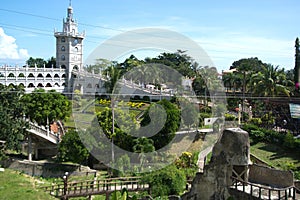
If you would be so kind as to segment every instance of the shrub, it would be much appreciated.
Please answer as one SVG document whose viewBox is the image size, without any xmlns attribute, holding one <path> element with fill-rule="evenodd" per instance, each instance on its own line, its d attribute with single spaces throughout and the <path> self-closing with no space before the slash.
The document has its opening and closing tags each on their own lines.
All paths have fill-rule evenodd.
<svg viewBox="0 0 300 200">
<path fill-rule="evenodd" d="M 87 160 L 89 156 L 89 152 L 82 143 L 82 142 L 77 131 L 73 130 L 69 131 L 63 136 L 58 148 L 58 154 L 57 158 L 59 162 L 60 161 L 64 162 L 69 161 L 81 164 Z"/>
<path fill-rule="evenodd" d="M 227 113 L 225 113 L 225 120 L 228 121 L 233 121 L 237 120 L 237 117 L 235 115 Z"/>
<path fill-rule="evenodd" d="M 148 102 L 150 102 L 150 97 L 149 96 L 145 96 L 141 99 L 143 99 L 143 101 Z"/>
<path fill-rule="evenodd" d="M 295 140 L 292 134 L 288 132 L 285 136 L 284 139 L 283 146 L 287 148 L 291 149 L 295 148 Z"/>
<path fill-rule="evenodd" d="M 253 140 L 253 142 L 258 143 L 256 142 L 264 141 L 265 137 L 265 133 L 263 131 L 259 130 L 251 130 L 249 134 L 250 136 Z"/>
<path fill-rule="evenodd" d="M 261 118 L 253 118 L 249 120 L 249 123 L 251 123 L 257 126 L 259 126 L 263 123 L 262 122 Z"/>
<path fill-rule="evenodd" d="M 117 159 L 115 163 L 114 164 L 113 169 L 111 169 L 112 175 L 114 177 L 119 177 L 127 175 L 126 173 L 130 172 L 131 168 L 129 155 L 125 154 L 123 155 Z"/>
<path fill-rule="evenodd" d="M 177 169 L 175 165 L 171 165 L 167 167 L 158 171 L 152 172 L 146 175 L 142 178 L 144 182 L 149 184 L 150 185 L 151 193 L 154 197 L 163 196 L 173 195 L 177 195 L 184 191 L 186 184 L 186 178 L 184 172 L 178 169 Z"/>
</svg>

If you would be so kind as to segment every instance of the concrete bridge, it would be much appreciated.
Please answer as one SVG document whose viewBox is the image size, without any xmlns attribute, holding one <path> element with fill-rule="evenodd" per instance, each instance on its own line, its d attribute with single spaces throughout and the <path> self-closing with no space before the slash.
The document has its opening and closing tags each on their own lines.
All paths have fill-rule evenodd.
<svg viewBox="0 0 300 200">
<path fill-rule="evenodd" d="M 28 160 L 31 161 L 32 159 L 32 155 L 34 154 L 36 159 L 38 159 L 39 153 L 53 155 L 55 155 L 57 151 L 57 147 L 61 139 L 62 134 L 58 134 L 51 131 L 50 131 L 48 126 L 41 126 L 37 124 L 30 121 L 28 121 L 29 125 L 30 126 L 26 129 L 29 134 L 28 135 L 28 139 L 27 143 L 25 143 L 24 147 L 27 148 L 28 156 Z M 60 128 L 63 130 L 63 127 Z"/>
</svg>

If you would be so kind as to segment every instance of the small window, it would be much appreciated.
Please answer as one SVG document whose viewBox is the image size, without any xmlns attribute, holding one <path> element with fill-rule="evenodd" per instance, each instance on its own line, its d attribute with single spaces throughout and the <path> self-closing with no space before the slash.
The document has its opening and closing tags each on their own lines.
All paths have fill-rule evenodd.
<svg viewBox="0 0 300 200">
<path fill-rule="evenodd" d="M 62 46 L 61 49 L 61 51 L 65 51 L 65 46 Z"/>
<path fill-rule="evenodd" d="M 65 56 L 63 54 L 61 57 L 61 60 L 65 60 Z"/>
<path fill-rule="evenodd" d="M 61 40 L 61 42 L 65 42 L 65 37 L 62 37 Z"/>
</svg>

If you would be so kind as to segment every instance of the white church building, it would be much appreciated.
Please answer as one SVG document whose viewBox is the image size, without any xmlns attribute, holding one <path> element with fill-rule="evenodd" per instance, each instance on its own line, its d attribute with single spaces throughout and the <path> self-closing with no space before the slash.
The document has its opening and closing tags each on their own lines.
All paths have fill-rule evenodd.
<svg viewBox="0 0 300 200">
<path fill-rule="evenodd" d="M 73 9 L 71 3 L 67 9 L 67 15 L 66 19 L 63 19 L 63 27 L 61 32 L 53 32 L 56 39 L 56 68 L 46 68 L 45 66 L 41 68 L 25 66 L 24 67 L 12 66 L 0 66 L 0 83 L 7 86 L 12 85 L 22 85 L 27 93 L 33 92 L 36 88 L 41 88 L 47 91 L 52 90 L 66 94 L 70 94 L 74 92 L 74 90 L 78 90 L 82 93 L 89 94 L 97 94 L 95 95 L 106 93 L 106 90 L 104 86 L 105 81 L 107 81 L 109 77 L 103 76 L 85 71 L 83 65 L 83 41 L 85 37 L 85 32 L 80 33 L 78 30 L 78 24 L 73 17 Z M 147 88 L 143 86 L 124 79 L 122 83 L 125 89 L 128 93 L 127 94 L 143 96 L 152 96 L 151 99 L 162 95 L 168 98 L 173 95 L 173 91 L 158 91 L 153 88 Z M 187 82 L 183 82 L 182 84 L 189 92 L 191 89 L 191 81 Z"/>
<path fill-rule="evenodd" d="M 56 38 L 56 68 L 46 68 L 45 66 L 41 68 L 25 66 L 24 67 L 12 66 L 0 66 L 0 83 L 7 86 L 12 85 L 22 85 L 26 92 L 31 92 L 37 88 L 42 88 L 46 90 L 55 90 L 62 93 L 72 93 L 75 88 L 73 88 L 74 78 L 77 78 L 81 76 L 88 77 L 87 81 L 82 79 L 76 79 L 82 81 L 76 81 L 78 89 L 82 91 L 82 88 L 86 88 L 87 92 L 100 92 L 104 89 L 102 85 L 98 75 L 89 74 L 83 70 L 83 41 L 85 37 L 85 33 L 80 33 L 78 30 L 78 25 L 73 16 L 73 9 L 70 5 L 67 9 L 67 15 L 66 19 L 63 19 L 63 28 L 61 32 L 55 32 L 54 35 Z"/>
</svg>

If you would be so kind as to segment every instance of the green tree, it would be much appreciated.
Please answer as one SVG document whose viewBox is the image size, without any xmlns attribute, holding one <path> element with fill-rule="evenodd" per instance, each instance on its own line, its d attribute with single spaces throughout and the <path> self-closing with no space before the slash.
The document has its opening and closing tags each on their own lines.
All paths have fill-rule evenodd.
<svg viewBox="0 0 300 200">
<path fill-rule="evenodd" d="M 300 74 L 300 48 L 299 39 L 297 36 L 295 43 L 295 59 L 294 76 L 294 81 L 296 88 L 295 86 L 296 91 L 298 91 L 299 93 L 300 87 L 300 82 L 299 78 Z"/>
<path fill-rule="evenodd" d="M 142 167 L 147 158 L 146 157 L 146 153 L 149 153 L 155 151 L 154 143 L 153 140 L 145 137 L 141 137 L 134 140 L 135 144 L 133 147 L 133 151 L 137 153 L 139 153 L 140 163 Z"/>
<path fill-rule="evenodd" d="M 193 77 L 196 75 L 196 71 L 198 66 L 198 63 L 194 62 L 194 61 L 191 57 L 186 54 L 186 51 L 178 50 L 174 53 L 163 53 L 158 56 L 158 57 L 150 59 L 151 58 L 146 59 L 146 63 L 158 63 L 163 64 L 172 68 L 178 71 L 181 75 L 189 77 Z"/>
<path fill-rule="evenodd" d="M 22 101 L 25 105 L 25 110 L 26 116 L 30 118 L 30 120 L 37 122 L 38 124 L 45 125 L 47 124 L 47 119 L 49 123 L 50 122 L 56 120 L 64 120 L 68 118 L 70 116 L 71 112 L 71 103 L 67 98 L 67 97 L 62 94 L 55 91 L 56 90 L 51 90 L 47 92 L 43 89 L 37 89 L 32 92 L 33 93 L 26 94 L 22 97 Z"/>
<path fill-rule="evenodd" d="M 45 68 L 56 68 L 56 58 L 54 57 L 52 57 L 48 59 L 45 66 L 47 67 Z"/>
<path fill-rule="evenodd" d="M 149 112 L 151 107 L 155 106 L 155 104 L 151 105 L 147 110 L 145 113 L 143 120 L 141 122 L 141 126 L 146 126 L 150 124 L 150 123 L 162 128 L 158 133 L 151 137 L 150 137 L 154 142 L 155 149 L 159 149 L 167 145 L 173 138 L 175 134 L 179 127 L 181 117 L 180 116 L 180 111 L 178 107 L 170 102 L 164 99 L 160 101 L 157 104 L 163 108 L 166 114 L 166 119 L 165 124 L 161 124 L 164 122 L 161 118 L 161 112 L 157 112 L 156 113 L 157 109 L 161 109 L 161 107 L 154 108 L 154 114 Z M 149 131 L 153 131 L 150 128 Z M 153 134 L 152 132 L 151 135 Z"/>
<path fill-rule="evenodd" d="M 24 89 L 17 86 L 5 86 L 0 83 L 0 140 L 6 141 L 6 149 L 19 150 L 20 148 L 20 142 L 24 140 L 27 134 L 26 129 L 28 125 L 23 119 L 24 108 L 22 103 L 19 101 L 21 97 L 24 93 Z"/>
<path fill-rule="evenodd" d="M 113 140 L 113 143 L 121 148 L 125 150 L 132 151 L 133 143 L 133 138 L 130 133 L 133 133 L 137 128 L 137 123 L 134 117 L 135 116 L 130 115 L 129 113 L 125 112 L 118 108 L 114 108 L 115 115 L 114 126 L 114 133 L 113 130 L 113 126 L 112 109 L 107 107 L 106 108 L 102 110 L 103 111 L 97 113 L 97 120 L 99 124 L 107 138 Z"/>
<path fill-rule="evenodd" d="M 108 67 L 105 71 L 105 72 L 108 76 L 108 82 L 107 80 L 104 84 L 105 89 L 106 88 L 107 93 L 112 93 L 117 82 L 121 76 L 121 70 L 115 66 L 112 66 Z"/>
<path fill-rule="evenodd" d="M 138 138 L 132 141 L 136 142 L 135 143 L 135 145 L 133 147 L 134 152 L 139 153 L 146 153 L 155 151 L 155 149 L 154 145 L 153 140 L 150 139 L 145 137 L 141 137 L 139 138 Z"/>
<path fill-rule="evenodd" d="M 86 164 L 87 160 L 89 156 L 89 152 L 82 143 L 78 132 L 74 130 L 70 130 L 63 136 L 58 148 L 58 157 L 57 157 L 59 161 L 64 162 L 69 161 L 81 164 Z"/>
<path fill-rule="evenodd" d="M 145 62 L 142 60 L 137 59 L 134 55 L 131 55 L 131 56 L 124 61 L 124 62 L 119 64 L 119 65 L 122 70 L 122 75 L 134 68 L 137 67 L 138 67 L 142 66 Z"/>
<path fill-rule="evenodd" d="M 26 63 L 29 67 L 33 67 L 37 66 L 39 68 L 45 67 L 43 66 L 47 64 L 47 63 L 48 62 L 41 58 L 36 58 L 30 57 L 26 62 Z"/>
<path fill-rule="evenodd" d="M 253 94 L 260 96 L 269 97 L 273 97 L 281 95 L 286 96 L 290 96 L 290 91 L 287 85 L 291 83 L 287 82 L 286 75 L 284 72 L 284 69 L 279 69 L 279 67 L 274 67 L 273 65 L 269 64 L 265 66 L 263 66 L 261 71 L 257 73 L 252 75 L 252 82 L 251 80 L 253 87 Z"/>
<path fill-rule="evenodd" d="M 185 100 L 180 103 L 181 107 L 181 116 L 183 120 L 183 124 L 187 126 L 190 129 L 192 125 L 194 125 L 198 126 L 197 122 L 199 121 L 198 118 L 198 113 L 195 105 L 194 104 L 189 102 Z"/>
</svg>

